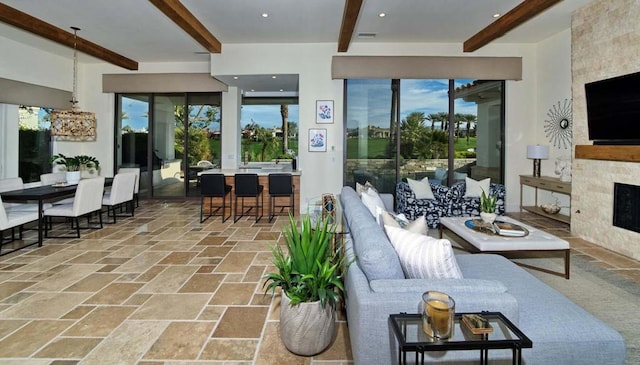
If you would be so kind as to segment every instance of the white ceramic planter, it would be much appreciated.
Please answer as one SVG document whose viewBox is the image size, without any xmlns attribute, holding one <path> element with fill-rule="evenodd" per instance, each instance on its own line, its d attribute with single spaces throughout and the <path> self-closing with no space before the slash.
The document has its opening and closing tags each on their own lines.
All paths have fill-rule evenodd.
<svg viewBox="0 0 640 365">
<path fill-rule="evenodd" d="M 66 174 L 66 180 L 67 184 L 78 184 L 80 180 L 81 176 L 81 172 L 79 171 L 67 171 Z"/>
<path fill-rule="evenodd" d="M 318 301 L 301 303 L 294 306 L 290 305 L 290 300 L 283 292 L 281 296 L 280 313 L 280 332 L 281 338 L 286 348 L 293 353 L 304 356 L 311 356 L 319 353 L 326 349 L 330 344 L 336 332 L 336 316 L 335 309 L 328 305 L 323 308 Z"/>
<path fill-rule="evenodd" d="M 495 213 L 491 213 L 481 212 L 480 215 L 482 221 L 488 224 L 492 224 L 495 220 L 497 216 L 497 214 Z"/>
</svg>

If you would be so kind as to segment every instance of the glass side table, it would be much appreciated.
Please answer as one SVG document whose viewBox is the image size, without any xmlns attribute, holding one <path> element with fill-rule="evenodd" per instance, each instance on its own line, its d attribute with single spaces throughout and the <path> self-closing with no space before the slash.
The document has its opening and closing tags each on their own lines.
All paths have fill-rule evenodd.
<svg viewBox="0 0 640 365">
<path fill-rule="evenodd" d="M 335 212 L 335 220 L 332 224 L 334 229 L 334 244 L 344 244 L 344 237 L 349 233 L 349 228 L 343 217 L 343 212 L 340 200 L 339 195 L 335 195 L 335 204 L 334 208 Z M 308 213 L 311 219 L 311 223 L 314 227 L 318 219 L 322 219 L 322 197 L 314 197 L 309 200 L 308 207 Z"/>
<path fill-rule="evenodd" d="M 483 312 L 474 314 L 481 314 L 488 320 L 493 329 L 492 333 L 474 335 L 461 321 L 462 315 L 471 313 L 456 313 L 454 334 L 452 338 L 443 341 L 435 340 L 426 335 L 422 328 L 422 319 L 420 314 L 411 314 L 403 313 L 390 315 L 389 323 L 399 348 L 398 360 L 399 364 L 407 364 L 407 352 L 415 352 L 415 364 L 424 364 L 424 352 L 430 351 L 459 350 L 480 350 L 480 363 L 486 365 L 488 361 L 488 349 L 512 349 L 512 364 L 522 364 L 521 348 L 532 348 L 532 341 L 500 312 Z"/>
</svg>

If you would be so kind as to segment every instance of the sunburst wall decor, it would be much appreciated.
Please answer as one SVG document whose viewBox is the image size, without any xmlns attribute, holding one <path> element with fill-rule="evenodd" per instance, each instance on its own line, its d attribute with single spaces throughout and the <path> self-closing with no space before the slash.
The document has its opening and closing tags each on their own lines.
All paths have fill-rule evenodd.
<svg viewBox="0 0 640 365">
<path fill-rule="evenodd" d="M 545 124 L 544 129 L 546 136 L 553 145 L 558 148 L 564 147 L 566 149 L 571 148 L 572 136 L 572 101 L 569 99 L 564 99 L 564 101 L 560 101 L 547 111 L 547 119 L 545 119 Z"/>
</svg>

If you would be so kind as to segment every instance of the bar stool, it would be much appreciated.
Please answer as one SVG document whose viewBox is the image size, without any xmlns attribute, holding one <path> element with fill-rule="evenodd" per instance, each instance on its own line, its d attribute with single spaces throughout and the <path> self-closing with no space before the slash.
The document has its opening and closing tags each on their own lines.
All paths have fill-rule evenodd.
<svg viewBox="0 0 640 365">
<path fill-rule="evenodd" d="M 269 187 L 269 201 L 270 205 L 269 214 L 269 221 L 271 223 L 276 214 L 277 215 L 283 214 L 284 208 L 290 208 L 289 213 L 295 214 L 295 196 L 292 175 L 289 173 L 273 173 L 268 175 Z M 276 197 L 289 197 L 290 201 L 288 205 L 276 205 Z M 280 208 L 279 212 L 275 214 L 275 208 Z"/>
<path fill-rule="evenodd" d="M 234 177 L 235 195 L 233 211 L 234 211 L 234 223 L 244 216 L 251 216 L 255 215 L 256 219 L 256 223 L 262 218 L 264 211 L 263 185 L 259 185 L 258 174 L 236 174 Z M 245 212 L 244 198 L 255 198 L 255 206 L 251 205 Z M 241 215 L 236 218 L 238 206 L 238 197 L 241 197 Z M 255 213 L 250 215 L 250 213 L 255 207 Z M 259 216 L 258 212 L 259 208 L 261 211 Z"/>
<path fill-rule="evenodd" d="M 200 221 L 201 223 L 212 216 L 219 215 L 215 213 L 222 209 L 221 215 L 223 224 L 231 215 L 231 211 L 227 217 L 225 213 L 226 209 L 226 198 L 231 192 L 233 186 L 226 184 L 226 183 L 224 174 L 201 174 L 200 178 L 201 190 Z M 203 220 L 204 214 L 204 206 L 205 198 L 209 198 L 209 213 Z M 222 198 L 222 205 L 214 208 L 213 201 L 214 196 L 216 198 Z M 230 206 L 231 204 L 231 198 L 230 200 Z"/>
</svg>

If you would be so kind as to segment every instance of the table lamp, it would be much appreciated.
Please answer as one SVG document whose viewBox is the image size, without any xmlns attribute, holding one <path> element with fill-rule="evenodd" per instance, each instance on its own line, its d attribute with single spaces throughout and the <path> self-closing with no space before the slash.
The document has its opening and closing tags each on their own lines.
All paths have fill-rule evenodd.
<svg viewBox="0 0 640 365">
<path fill-rule="evenodd" d="M 533 177 L 540 177 L 541 159 L 548 159 L 549 155 L 549 147 L 545 145 L 527 145 L 527 159 L 533 159 Z"/>
</svg>

